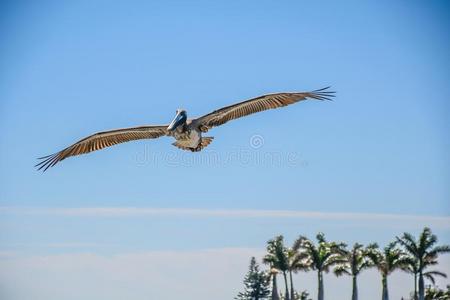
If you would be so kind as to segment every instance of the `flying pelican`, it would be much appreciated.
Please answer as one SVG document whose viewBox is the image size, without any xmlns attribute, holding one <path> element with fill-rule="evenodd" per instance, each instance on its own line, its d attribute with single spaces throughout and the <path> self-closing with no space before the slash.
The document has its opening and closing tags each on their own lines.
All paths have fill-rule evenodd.
<svg viewBox="0 0 450 300">
<path fill-rule="evenodd" d="M 168 125 L 151 125 L 120 129 L 95 133 L 56 153 L 39 158 L 43 160 L 35 166 L 40 170 L 46 171 L 48 168 L 69 157 L 84 154 L 122 143 L 134 140 L 147 139 L 154 139 L 163 136 L 171 136 L 176 140 L 172 145 L 184 150 L 195 152 L 200 151 L 212 142 L 213 137 L 203 137 L 201 133 L 206 133 L 210 128 L 222 125 L 231 120 L 269 109 L 273 109 L 289 105 L 306 99 L 329 100 L 334 96 L 334 92 L 328 90 L 328 87 L 308 92 L 278 93 L 264 95 L 216 110 L 199 118 L 188 119 L 185 109 L 177 109 L 175 119 Z"/>
</svg>

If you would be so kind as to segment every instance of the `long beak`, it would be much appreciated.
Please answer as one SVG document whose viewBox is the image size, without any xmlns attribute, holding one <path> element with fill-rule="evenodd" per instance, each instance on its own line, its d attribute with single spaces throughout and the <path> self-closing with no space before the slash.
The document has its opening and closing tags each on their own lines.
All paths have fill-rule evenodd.
<svg viewBox="0 0 450 300">
<path fill-rule="evenodd" d="M 168 127 L 167 130 L 172 131 L 176 129 L 182 122 L 183 116 L 182 117 L 181 113 L 178 113 Z"/>
</svg>

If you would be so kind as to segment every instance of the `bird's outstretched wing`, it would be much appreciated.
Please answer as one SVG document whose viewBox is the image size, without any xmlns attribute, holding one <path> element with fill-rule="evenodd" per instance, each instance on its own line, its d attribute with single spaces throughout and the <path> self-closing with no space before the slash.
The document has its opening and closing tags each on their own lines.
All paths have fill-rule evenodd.
<svg viewBox="0 0 450 300">
<path fill-rule="evenodd" d="M 43 160 L 35 166 L 40 170 L 46 171 L 50 167 L 70 156 L 74 156 L 84 154 L 129 141 L 143 139 L 152 139 L 167 135 L 167 125 L 161 126 L 144 126 L 106 131 L 93 134 L 58 152 L 51 155 L 39 158 L 39 159 Z"/>
<path fill-rule="evenodd" d="M 268 94 L 216 110 L 208 114 L 198 118 L 192 121 L 203 131 L 206 131 L 213 127 L 222 125 L 231 120 L 243 117 L 251 114 L 270 109 L 273 109 L 289 105 L 306 99 L 329 100 L 334 96 L 334 92 L 328 90 L 329 86 L 325 88 L 309 92 L 285 93 Z"/>
</svg>

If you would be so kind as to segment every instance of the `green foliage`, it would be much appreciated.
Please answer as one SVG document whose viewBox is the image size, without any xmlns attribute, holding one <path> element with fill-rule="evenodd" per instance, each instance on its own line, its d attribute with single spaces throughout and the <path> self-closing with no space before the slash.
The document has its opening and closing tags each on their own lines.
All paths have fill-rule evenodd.
<svg viewBox="0 0 450 300">
<path fill-rule="evenodd" d="M 332 268 L 336 276 L 348 275 L 353 277 L 353 288 L 352 299 L 357 299 L 358 292 L 357 277 L 366 268 L 376 267 L 382 276 L 382 299 L 389 299 L 388 286 L 388 276 L 396 270 L 402 270 L 414 275 L 414 299 L 427 300 L 450 300 L 450 289 L 445 291 L 430 287 L 425 289 L 424 280 L 428 280 L 434 285 L 436 276 L 446 277 L 446 274 L 437 270 L 430 270 L 431 266 L 437 265 L 439 255 L 450 252 L 450 245 L 437 245 L 437 238 L 429 228 L 425 228 L 417 240 L 410 233 L 405 233 L 395 241 L 380 249 L 377 244 L 370 244 L 366 247 L 356 242 L 351 249 L 347 249 L 345 243 L 339 242 L 328 242 L 323 233 L 317 234 L 315 242 L 301 235 L 295 242 L 292 248 L 287 248 L 284 244 L 284 240 L 282 234 L 267 242 L 267 252 L 263 259 L 264 264 L 269 265 L 273 283 L 273 299 L 280 299 L 276 284 L 277 273 L 284 276 L 285 291 L 281 299 L 292 300 L 309 300 L 309 294 L 305 291 L 301 293 L 296 292 L 294 288 L 293 273 L 313 270 L 317 272 L 318 278 L 318 300 L 324 300 L 324 287 L 323 272 L 329 272 Z M 240 293 L 237 299 L 267 299 L 265 298 L 250 298 L 251 294 Z M 269 280 L 267 275 L 265 282 L 266 289 L 265 297 L 269 296 Z M 246 283 L 246 292 L 252 287 Z M 246 278 L 247 282 L 251 277 L 249 272 Z M 290 291 L 287 278 L 289 275 Z M 258 268 L 256 272 L 260 272 Z"/>
<path fill-rule="evenodd" d="M 307 261 L 308 255 L 305 253 L 298 251 L 298 249 L 292 248 L 287 249 L 288 266 L 288 270 L 293 272 L 296 273 L 299 271 L 307 271 L 309 270 L 309 266 Z"/>
<path fill-rule="evenodd" d="M 443 290 L 436 287 L 428 287 L 425 291 L 425 300 L 450 300 L 450 286 L 447 286 L 447 290 Z"/>
<path fill-rule="evenodd" d="M 340 263 L 344 263 L 342 256 L 345 252 L 346 243 L 327 242 L 323 233 L 319 233 L 316 237 L 318 243 L 316 244 L 307 238 L 302 235 L 294 244 L 293 249 L 297 251 L 302 254 L 302 264 L 314 270 L 328 272 L 330 268 L 335 265 Z"/>
<path fill-rule="evenodd" d="M 394 271 L 398 269 L 407 270 L 411 261 L 405 252 L 398 247 L 396 242 L 392 242 L 387 245 L 383 250 L 379 250 L 377 245 L 375 244 L 370 245 L 367 249 L 367 255 L 383 276 L 386 277 Z"/>
<path fill-rule="evenodd" d="M 356 242 L 351 250 L 347 250 L 343 249 L 340 254 L 340 258 L 341 262 L 337 263 L 336 267 L 334 268 L 334 272 L 336 276 L 347 275 L 352 276 L 356 276 L 360 274 L 363 270 L 374 266 L 373 260 L 370 259 L 369 253 L 373 251 L 374 245 L 371 245 L 366 248 L 362 245 Z"/>
<path fill-rule="evenodd" d="M 270 294 L 270 287 L 269 276 L 264 272 L 260 270 L 255 258 L 252 256 L 250 263 L 249 270 L 244 279 L 244 291 L 239 293 L 235 299 L 238 300 L 258 300 L 267 299 Z"/>
<path fill-rule="evenodd" d="M 401 237 L 397 237 L 398 242 L 405 250 L 409 256 L 409 261 L 407 270 L 414 275 L 414 283 L 415 285 L 414 298 L 425 300 L 424 279 L 427 279 L 434 283 L 434 277 L 439 276 L 446 277 L 446 274 L 438 271 L 426 271 L 429 267 L 437 264 L 438 255 L 450 252 L 450 245 L 436 245 L 438 241 L 437 236 L 433 234 L 429 228 L 424 228 L 417 241 L 414 236 L 405 232 Z M 418 277 L 418 298 L 416 286 L 417 279 Z"/>
<path fill-rule="evenodd" d="M 267 253 L 263 259 L 263 262 L 270 265 L 272 269 L 282 272 L 284 278 L 285 286 L 285 296 L 286 300 L 290 300 L 288 288 L 287 273 L 290 269 L 289 258 L 289 253 L 288 249 L 284 244 L 284 236 L 280 235 L 271 240 L 268 241 L 267 249 Z M 276 276 L 276 274 L 273 275 Z"/>
<path fill-rule="evenodd" d="M 299 293 L 300 292 L 296 291 L 293 293 L 294 295 L 291 300 L 313 300 L 309 297 L 309 293 L 307 291 L 303 291 Z M 286 300 L 285 296 L 282 293 L 281 298 L 281 300 Z"/>
<path fill-rule="evenodd" d="M 436 246 L 438 240 L 436 235 L 432 234 L 431 230 L 429 228 L 425 228 L 417 240 L 410 234 L 405 232 L 402 237 L 397 237 L 397 241 L 403 246 L 405 250 L 409 255 L 409 263 L 408 270 L 412 273 L 418 273 L 422 272 L 429 267 L 437 264 L 437 259 L 439 254 L 447 253 L 450 252 L 450 246 L 446 245 Z M 433 274 L 437 276 L 437 273 Z"/>
<path fill-rule="evenodd" d="M 288 249 L 284 245 L 284 239 L 282 235 L 280 235 L 271 240 L 268 241 L 267 246 L 267 253 L 263 259 L 263 262 L 278 270 L 282 272 L 286 272 L 289 268 Z"/>
<path fill-rule="evenodd" d="M 298 240 L 294 244 L 293 249 L 301 254 L 304 258 L 302 263 L 310 269 L 317 271 L 318 277 L 318 300 L 324 300 L 324 293 L 323 272 L 328 272 L 331 267 L 344 262 L 342 256 L 345 251 L 346 244 L 342 243 L 330 242 L 327 241 L 323 233 L 319 233 L 316 237 L 318 243 L 316 244 L 304 236 L 300 236 Z"/>
<path fill-rule="evenodd" d="M 297 292 L 295 292 L 294 295 L 293 300 L 313 300 L 309 297 L 309 293 L 307 291 L 303 291 L 299 293 Z"/>
</svg>

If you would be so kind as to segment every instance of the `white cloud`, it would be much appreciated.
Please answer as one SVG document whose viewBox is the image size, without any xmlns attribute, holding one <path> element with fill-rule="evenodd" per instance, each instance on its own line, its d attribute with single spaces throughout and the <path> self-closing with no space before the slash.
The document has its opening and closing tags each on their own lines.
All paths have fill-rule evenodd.
<svg viewBox="0 0 450 300">
<path fill-rule="evenodd" d="M 42 300 L 62 299 L 69 300 L 74 299 L 97 300 L 106 299 L 110 300 L 119 299 L 195 299 L 232 299 L 240 285 L 241 277 L 247 268 L 249 257 L 253 255 L 261 255 L 257 249 L 218 249 L 216 250 L 188 251 L 165 251 L 138 253 L 128 253 L 110 256 L 104 256 L 93 254 L 70 254 L 24 257 L 7 260 L 0 260 L 0 283 L 2 293 L 6 293 L 3 299 L 16 300 L 25 300 L 29 299 Z"/>
<path fill-rule="evenodd" d="M 450 229 L 450 216 L 405 215 L 401 214 L 387 214 L 365 213 L 343 212 L 325 212 L 282 210 L 240 210 L 177 208 L 160 208 L 138 207 L 92 207 L 70 208 L 28 208 L 6 207 L 0 207 L 0 213 L 17 214 L 48 215 L 85 217 L 135 217 L 158 216 L 168 217 L 175 216 L 202 217 L 254 218 L 290 218 L 322 220 L 370 222 L 377 224 L 377 226 L 389 226 L 395 224 L 407 225 L 410 227 L 423 227 L 423 223 L 433 228 L 446 229 Z"/>
<path fill-rule="evenodd" d="M 16 252 L 12 251 L 0 251 L 0 259 L 10 258 L 16 256 Z"/>
<path fill-rule="evenodd" d="M 134 252 L 110 255 L 87 253 L 77 253 L 27 256 L 23 253 L 0 252 L 0 298 L 10 300 L 73 300 L 77 299 L 90 300 L 154 299 L 163 300 L 188 299 L 202 300 L 211 299 L 219 300 L 232 299 L 242 287 L 242 280 L 247 268 L 250 256 L 262 257 L 265 249 L 237 248 L 223 248 L 214 250 Z M 0 207 L 0 214 L 6 215 L 16 214 L 20 216 L 33 215 L 47 218 L 53 216 L 84 218 L 144 218 L 157 216 L 162 217 L 220 218 L 261 219 L 293 219 L 302 219 L 320 222 L 329 221 L 334 224 L 348 222 L 353 226 L 389 227 L 420 228 L 424 225 L 447 230 L 450 226 L 450 217 L 401 215 L 391 214 L 344 213 L 273 210 L 223 210 L 182 208 L 178 209 L 123 207 L 48 208 L 34 208 Z M 360 299 L 369 300 L 378 300 L 380 296 L 380 276 L 374 269 L 362 274 L 359 282 Z M 326 275 L 326 299 L 350 299 L 351 288 L 349 278 L 336 278 L 332 275 Z M 397 271 L 390 279 L 390 291 L 392 299 L 399 299 L 407 295 L 412 288 L 411 276 Z M 54 248 L 91 249 L 96 247 L 111 245 L 107 243 L 75 242 L 68 241 L 60 243 L 43 243 L 36 246 Z M 316 293 L 316 275 L 311 272 L 295 275 L 295 284 L 298 289 L 307 289 L 314 298 Z M 450 258 L 445 256 L 438 268 L 450 274 Z M 278 285 L 282 287 L 282 277 Z"/>
<path fill-rule="evenodd" d="M 233 298 L 242 286 L 242 279 L 246 271 L 250 256 L 262 257 L 264 249 L 234 248 L 222 248 L 224 249 L 189 251 L 159 251 L 136 253 L 127 253 L 108 256 L 86 253 L 23 257 L 16 256 L 0 260 L 0 289 L 4 299 L 13 300 L 26 300 L 30 299 L 41 300 L 76 300 L 80 299 L 89 300 L 155 299 L 166 300 L 191 299 L 200 300 L 228 300 Z M 362 274 L 359 281 L 360 298 L 366 300 L 378 300 L 380 296 L 380 276 L 374 269 Z M 332 275 L 327 275 L 325 279 L 326 299 L 350 299 L 351 281 L 348 277 L 336 278 Z M 397 272 L 389 279 L 391 299 L 397 299 L 408 294 L 412 286 L 412 279 L 408 274 Z M 296 274 L 294 283 L 298 289 L 308 289 L 315 297 L 316 277 L 313 272 Z M 450 273 L 450 259 L 446 256 L 439 266 L 440 270 Z M 282 277 L 278 283 L 282 287 Z"/>
</svg>

